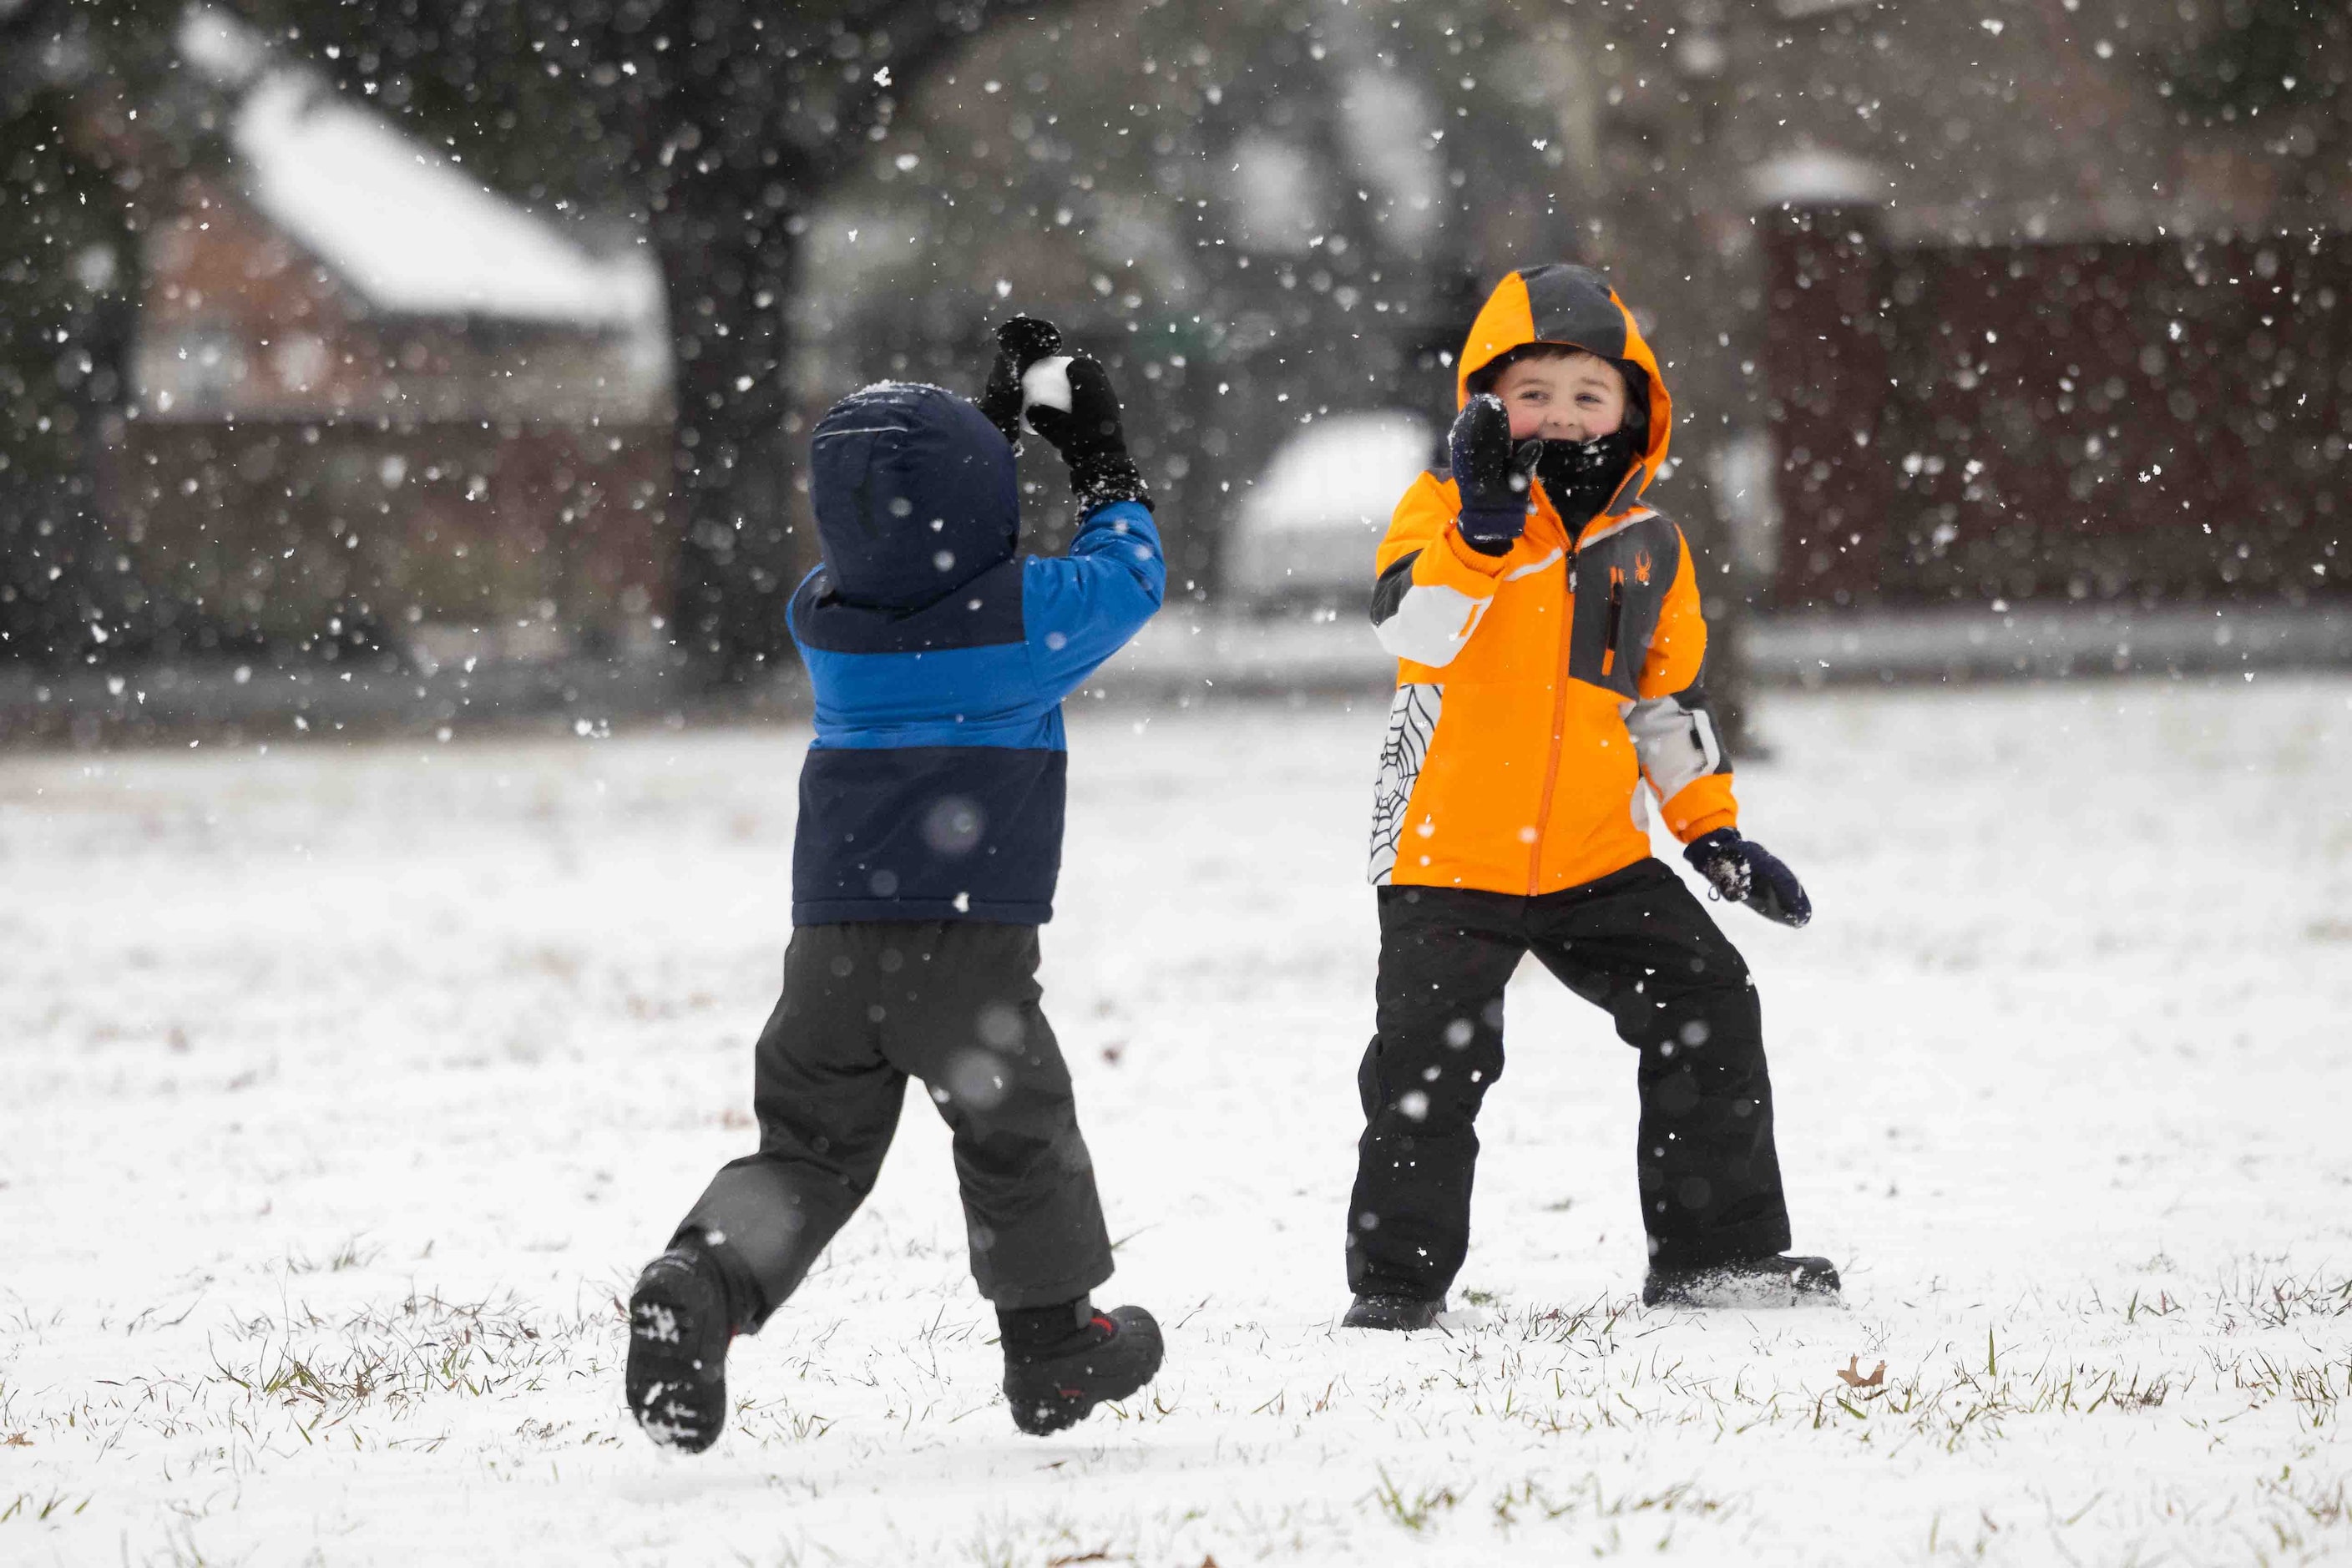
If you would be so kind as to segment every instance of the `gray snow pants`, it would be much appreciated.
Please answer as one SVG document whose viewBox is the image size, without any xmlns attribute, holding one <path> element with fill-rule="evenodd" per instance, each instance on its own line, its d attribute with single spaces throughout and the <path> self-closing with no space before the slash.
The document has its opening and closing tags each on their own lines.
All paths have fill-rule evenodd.
<svg viewBox="0 0 2352 1568">
<path fill-rule="evenodd" d="M 761 1300 L 748 1332 L 793 1293 L 830 1239 L 871 1191 L 896 1130 L 908 1077 L 922 1080 L 950 1130 L 975 1280 L 982 1294 L 1003 1310 L 1048 1306 L 1078 1299 L 1108 1279 L 1114 1268 L 1087 1149 L 1076 1123 L 1071 1078 L 1040 1005 L 1038 928 L 964 921 L 820 924 L 796 928 L 785 957 L 782 993 L 756 1046 L 754 1105 L 761 1137 L 759 1152 L 723 1166 L 679 1228 L 679 1238 L 719 1238 L 755 1279 Z"/>
</svg>

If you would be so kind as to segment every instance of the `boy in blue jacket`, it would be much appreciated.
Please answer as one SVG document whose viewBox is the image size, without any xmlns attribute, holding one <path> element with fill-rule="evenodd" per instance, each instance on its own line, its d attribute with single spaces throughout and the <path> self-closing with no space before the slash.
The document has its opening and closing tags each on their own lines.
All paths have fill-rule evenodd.
<svg viewBox="0 0 2352 1568">
<path fill-rule="evenodd" d="M 715 1442 L 725 1416 L 724 1361 L 732 1334 L 757 1331 L 872 1188 L 897 1125 L 908 1079 L 920 1079 L 951 1130 L 975 1281 L 999 1312 L 1011 1414 L 1023 1432 L 1050 1433 L 1148 1384 L 1162 1358 L 1159 1325 L 1139 1307 L 1097 1313 L 1088 1295 L 1113 1273 L 1109 1245 L 1067 1069 L 1040 1005 L 1038 927 L 1050 918 L 1062 841 L 1067 763 L 1061 701 L 1160 607 L 1166 571 L 1145 485 L 1125 446 L 1117 398 L 1099 363 L 1063 357 L 1051 324 L 1021 318 L 999 330 L 1000 353 L 980 405 L 934 386 L 887 382 L 841 400 L 813 433 L 811 487 L 823 561 L 793 595 L 787 620 L 815 690 L 815 733 L 802 771 L 793 871 L 793 923 L 781 997 L 755 1047 L 759 1152 L 724 1166 L 635 1288 L 625 1390 L 634 1415 L 656 1443 L 697 1452 Z M 1066 558 L 1019 557 L 1014 453 L 1024 416 L 1066 461 L 1085 521 Z"/>
</svg>

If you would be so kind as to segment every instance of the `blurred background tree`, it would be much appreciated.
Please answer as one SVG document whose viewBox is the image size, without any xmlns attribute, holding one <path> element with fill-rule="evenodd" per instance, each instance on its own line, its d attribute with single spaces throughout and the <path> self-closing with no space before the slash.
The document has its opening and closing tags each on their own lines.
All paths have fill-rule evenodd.
<svg viewBox="0 0 2352 1568">
<path fill-rule="evenodd" d="M 2154 52 L 2153 66 L 2181 124 L 2209 131 L 2224 126 L 2268 127 L 2270 151 L 2282 165 L 2298 172 L 2287 186 L 2307 222 L 2325 223 L 2333 185 L 2352 157 L 2352 8 L 2333 0 L 2181 0 L 2178 15 L 2187 29 Z"/>
<path fill-rule="evenodd" d="M 68 658 L 103 653 L 114 608 L 129 592 L 104 529 L 97 481 L 100 448 L 118 437 L 125 403 L 141 190 L 150 173 L 127 152 L 134 116 L 143 110 L 145 131 L 185 158 L 197 153 L 205 132 L 173 84 L 170 34 L 181 0 L 127 0 L 103 9 L 58 0 L 0 0 L 0 658 Z"/>
<path fill-rule="evenodd" d="M 2185 113 L 2227 122 L 2305 105 L 2340 109 L 2352 85 L 2352 11 L 2325 0 L 2183 0 L 2178 14 L 2194 30 L 2158 51 L 2156 64 Z"/>
</svg>

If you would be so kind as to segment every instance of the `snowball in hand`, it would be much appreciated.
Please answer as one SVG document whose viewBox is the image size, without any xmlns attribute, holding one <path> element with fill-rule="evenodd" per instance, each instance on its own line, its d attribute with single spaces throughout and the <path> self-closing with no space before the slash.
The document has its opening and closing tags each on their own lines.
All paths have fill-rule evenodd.
<svg viewBox="0 0 2352 1568">
<path fill-rule="evenodd" d="M 1023 373 L 1021 380 L 1024 413 L 1029 407 L 1043 406 L 1068 413 L 1072 406 L 1072 390 L 1068 375 L 1071 355 L 1055 354 L 1037 360 Z"/>
</svg>

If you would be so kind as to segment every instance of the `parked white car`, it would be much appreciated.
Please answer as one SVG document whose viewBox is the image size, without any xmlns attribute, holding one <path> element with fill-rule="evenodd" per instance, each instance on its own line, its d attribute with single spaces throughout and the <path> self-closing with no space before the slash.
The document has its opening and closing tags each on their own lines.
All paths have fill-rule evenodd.
<svg viewBox="0 0 2352 1568">
<path fill-rule="evenodd" d="M 1413 479 L 1428 467 L 1434 451 L 1430 426 L 1418 416 L 1398 410 L 1328 416 L 1304 427 L 1277 450 L 1238 512 L 1228 542 L 1223 584 L 1229 604 L 1263 609 L 1304 603 L 1344 605 L 1368 598 L 1373 577 L 1373 552 L 1397 502 Z"/>
</svg>

